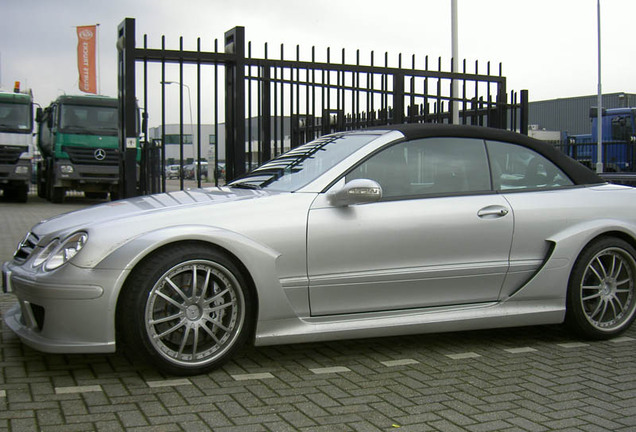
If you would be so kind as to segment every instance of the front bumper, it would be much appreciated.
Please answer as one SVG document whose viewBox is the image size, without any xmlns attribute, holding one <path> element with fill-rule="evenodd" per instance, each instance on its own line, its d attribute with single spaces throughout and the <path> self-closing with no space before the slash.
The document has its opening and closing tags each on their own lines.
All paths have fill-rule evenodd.
<svg viewBox="0 0 636 432">
<path fill-rule="evenodd" d="M 68 160 L 55 161 L 56 181 L 56 186 L 60 186 L 80 184 L 98 184 L 111 185 L 118 184 L 119 180 L 119 166 L 107 165 L 92 165 L 74 164 Z M 72 166 L 72 172 L 64 172 L 61 166 Z"/>
<path fill-rule="evenodd" d="M 7 261 L 2 267 L 3 292 L 14 294 L 19 301 L 4 314 L 4 323 L 27 345 L 40 351 L 54 353 L 103 353 L 115 351 L 115 319 L 116 297 L 113 289 L 103 287 L 113 287 L 121 275 L 120 271 L 108 270 L 84 269 L 68 265 L 50 273 L 32 271 Z"/>
<path fill-rule="evenodd" d="M 5 164 L 0 164 L 0 183 L 6 184 L 11 183 L 26 183 L 30 182 L 31 178 L 31 165 L 29 161 L 20 160 L 17 164 L 13 165 Z"/>
</svg>

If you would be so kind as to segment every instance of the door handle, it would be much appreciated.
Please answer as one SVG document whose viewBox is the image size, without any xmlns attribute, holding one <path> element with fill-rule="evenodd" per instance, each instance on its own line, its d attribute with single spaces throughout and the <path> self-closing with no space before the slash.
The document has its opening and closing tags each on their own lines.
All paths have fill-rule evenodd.
<svg viewBox="0 0 636 432">
<path fill-rule="evenodd" d="M 509 212 L 508 208 L 498 205 L 488 206 L 483 208 L 478 211 L 478 217 L 486 219 L 498 218 L 506 216 Z"/>
</svg>

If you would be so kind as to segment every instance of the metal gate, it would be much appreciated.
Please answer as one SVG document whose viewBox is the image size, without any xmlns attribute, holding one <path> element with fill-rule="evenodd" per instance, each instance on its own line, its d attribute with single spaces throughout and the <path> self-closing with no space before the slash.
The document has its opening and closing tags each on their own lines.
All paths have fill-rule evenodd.
<svg viewBox="0 0 636 432">
<path fill-rule="evenodd" d="M 211 148 L 208 167 L 212 164 L 214 184 L 220 183 L 217 173 L 220 162 L 225 161 L 225 180 L 234 179 L 254 167 L 287 150 L 326 133 L 388 124 L 411 123 L 449 123 L 457 110 L 460 123 L 516 130 L 527 133 L 527 91 L 507 93 L 506 79 L 501 72 L 500 64 L 494 74 L 489 62 L 481 74 L 479 62 L 475 62 L 471 73 L 465 60 L 460 71 L 444 71 L 441 58 L 433 66 L 425 56 L 423 69 L 418 69 L 416 56 L 411 57 L 408 67 L 400 54 L 395 65 L 390 65 L 388 52 L 378 59 L 372 51 L 367 65 L 362 64 L 359 50 L 353 55 L 342 50 L 337 53 L 328 48 L 320 61 L 314 47 L 304 61 L 297 46 L 290 56 L 282 44 L 274 57 L 266 43 L 259 58 L 254 57 L 252 43 L 246 43 L 244 27 L 235 27 L 224 34 L 224 52 L 218 52 L 218 40 L 214 40 L 214 50 L 202 51 L 199 37 L 196 50 L 184 50 L 182 37 L 177 50 L 167 50 L 163 36 L 160 48 L 149 48 L 145 34 L 142 47 L 135 46 L 135 19 L 127 18 L 118 26 L 120 125 L 123 197 L 167 190 L 165 173 L 167 137 L 171 137 L 173 145 L 179 145 L 180 189 L 184 188 L 184 148 L 194 144 L 193 155 L 197 185 L 202 185 L 202 161 L 205 157 L 204 146 Z M 167 114 L 174 115 L 178 107 L 166 106 L 166 87 L 170 84 L 179 84 L 178 134 L 166 134 Z M 144 149 L 141 182 L 136 177 L 136 155 L 133 144 L 137 128 L 136 103 L 142 105 L 142 140 Z M 207 144 L 203 145 L 202 124 L 214 127 Z M 184 89 L 189 101 L 190 125 L 184 122 Z M 148 122 L 159 123 L 157 136 L 149 137 Z M 453 81 L 458 81 L 459 94 L 453 94 Z M 195 87 L 193 92 L 196 108 L 192 108 L 191 86 Z M 162 166 L 146 166 L 149 160 Z"/>
</svg>

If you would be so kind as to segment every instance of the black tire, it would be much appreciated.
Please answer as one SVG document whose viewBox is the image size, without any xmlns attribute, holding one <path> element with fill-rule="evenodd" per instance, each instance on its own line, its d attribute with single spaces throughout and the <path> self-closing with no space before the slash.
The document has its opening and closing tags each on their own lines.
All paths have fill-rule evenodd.
<svg viewBox="0 0 636 432">
<path fill-rule="evenodd" d="M 64 201 L 65 196 L 66 192 L 65 188 L 61 187 L 51 187 L 50 194 L 50 201 L 53 203 L 63 203 Z"/>
<path fill-rule="evenodd" d="M 566 324 L 579 335 L 589 339 L 609 339 L 622 333 L 628 329 L 636 316 L 636 250 L 628 243 L 620 239 L 612 237 L 604 237 L 593 242 L 585 248 L 576 261 L 569 280 L 567 299 Z"/>
<path fill-rule="evenodd" d="M 85 192 L 85 197 L 88 199 L 103 200 L 108 198 L 108 192 Z"/>
<path fill-rule="evenodd" d="M 23 184 L 18 186 L 15 188 L 15 201 L 19 203 L 25 203 L 28 201 L 29 185 L 27 184 Z"/>
<path fill-rule="evenodd" d="M 37 167 L 36 179 L 37 187 L 37 197 L 46 199 L 46 183 L 44 179 L 46 178 L 46 173 L 45 166 L 42 162 L 38 162 Z"/>
<path fill-rule="evenodd" d="M 165 248 L 153 255 L 138 266 L 125 284 L 118 306 L 117 316 L 119 329 L 129 350 L 151 362 L 160 370 L 168 374 L 179 375 L 194 375 L 208 372 L 228 360 L 246 341 L 251 332 L 253 324 L 253 302 L 251 292 L 240 271 L 225 255 L 210 247 L 195 243 L 184 243 Z"/>
</svg>

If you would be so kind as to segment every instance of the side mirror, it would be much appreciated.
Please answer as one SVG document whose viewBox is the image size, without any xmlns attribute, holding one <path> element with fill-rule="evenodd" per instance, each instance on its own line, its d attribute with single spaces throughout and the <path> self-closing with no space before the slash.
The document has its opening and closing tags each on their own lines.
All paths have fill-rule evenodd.
<svg viewBox="0 0 636 432">
<path fill-rule="evenodd" d="M 328 200 L 331 205 L 338 207 L 376 202 L 382 198 L 382 187 L 375 181 L 367 179 L 355 179 L 345 184 L 343 188 L 328 195 Z"/>
<path fill-rule="evenodd" d="M 43 112 L 42 108 L 39 108 L 39 106 L 36 110 L 36 122 L 41 122 L 43 117 Z"/>
</svg>

